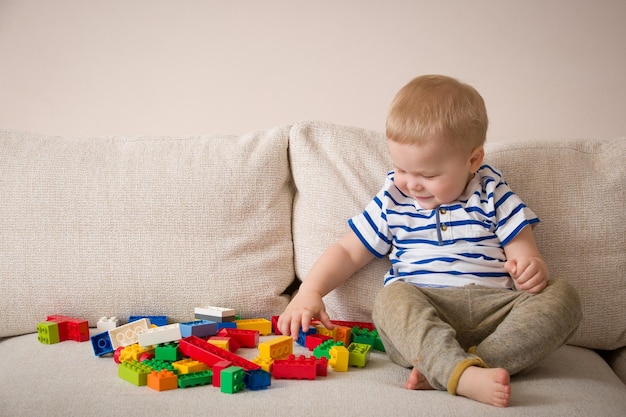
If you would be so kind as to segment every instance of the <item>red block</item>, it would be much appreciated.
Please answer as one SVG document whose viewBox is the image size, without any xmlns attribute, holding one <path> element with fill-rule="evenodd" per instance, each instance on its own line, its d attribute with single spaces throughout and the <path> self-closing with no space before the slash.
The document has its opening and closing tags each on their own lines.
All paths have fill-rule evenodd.
<svg viewBox="0 0 626 417">
<path fill-rule="evenodd" d="M 51 321 L 57 323 L 59 327 L 59 335 L 60 341 L 71 340 L 82 342 L 90 340 L 89 329 L 89 325 L 87 320 L 82 320 L 75 318 L 59 315 L 52 315 L 47 317 L 47 321 Z"/>
<path fill-rule="evenodd" d="M 313 356 L 306 358 L 303 354 L 297 358 L 293 355 L 289 355 L 288 359 L 280 360 L 275 360 L 272 367 L 272 376 L 277 379 L 303 379 L 312 380 L 316 378 L 317 372 L 317 367 L 316 358 Z"/>
</svg>

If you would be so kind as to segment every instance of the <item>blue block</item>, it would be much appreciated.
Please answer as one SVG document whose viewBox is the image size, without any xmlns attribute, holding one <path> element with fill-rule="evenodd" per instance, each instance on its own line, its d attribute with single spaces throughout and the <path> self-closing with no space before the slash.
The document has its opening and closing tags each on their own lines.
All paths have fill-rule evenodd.
<svg viewBox="0 0 626 417">
<path fill-rule="evenodd" d="M 271 375 L 270 373 L 260 369 L 255 370 L 245 371 L 244 380 L 245 387 L 251 390 L 258 390 L 265 389 L 270 386 L 271 382 Z"/>
<path fill-rule="evenodd" d="M 180 331 L 183 338 L 191 336 L 196 336 L 202 338 L 216 335 L 218 330 L 217 329 L 217 323 L 212 321 L 204 320 L 189 321 L 191 322 L 180 323 Z"/>
<path fill-rule="evenodd" d="M 108 331 L 106 331 L 95 335 L 90 338 L 92 345 L 95 356 L 101 356 L 108 353 L 113 353 L 114 351 L 110 337 Z"/>
<path fill-rule="evenodd" d="M 168 317 L 166 316 L 158 316 L 142 315 L 139 315 L 135 316 L 130 316 L 129 319 L 129 323 L 132 322 L 145 318 L 149 319 L 151 324 L 153 325 L 160 326 L 164 326 L 168 324 Z"/>
<path fill-rule="evenodd" d="M 237 327 L 237 326 L 236 322 L 218 322 L 217 325 L 217 329 L 218 331 L 223 328 L 229 328 L 236 329 Z"/>
<path fill-rule="evenodd" d="M 300 328 L 298 337 L 297 342 L 300 346 L 306 347 L 306 336 L 309 335 L 316 334 L 318 330 L 314 327 L 310 327 L 308 331 L 306 333 Z"/>
</svg>

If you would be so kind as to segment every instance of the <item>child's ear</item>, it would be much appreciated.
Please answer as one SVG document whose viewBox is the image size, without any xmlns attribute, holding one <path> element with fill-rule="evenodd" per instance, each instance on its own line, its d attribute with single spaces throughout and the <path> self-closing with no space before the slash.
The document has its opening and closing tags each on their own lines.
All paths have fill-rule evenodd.
<svg viewBox="0 0 626 417">
<path fill-rule="evenodd" d="M 484 147 L 482 145 L 477 147 L 472 151 L 470 159 L 470 172 L 475 173 L 482 165 L 484 158 L 485 150 L 484 152 Z"/>
</svg>

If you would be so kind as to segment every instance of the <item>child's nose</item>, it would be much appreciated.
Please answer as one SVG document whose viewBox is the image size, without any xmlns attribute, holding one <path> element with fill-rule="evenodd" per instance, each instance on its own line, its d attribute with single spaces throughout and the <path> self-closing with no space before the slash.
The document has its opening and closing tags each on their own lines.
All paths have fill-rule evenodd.
<svg viewBox="0 0 626 417">
<path fill-rule="evenodd" d="M 415 179 L 412 179 L 408 181 L 407 185 L 410 190 L 419 191 L 421 191 L 423 188 L 419 180 Z"/>
</svg>

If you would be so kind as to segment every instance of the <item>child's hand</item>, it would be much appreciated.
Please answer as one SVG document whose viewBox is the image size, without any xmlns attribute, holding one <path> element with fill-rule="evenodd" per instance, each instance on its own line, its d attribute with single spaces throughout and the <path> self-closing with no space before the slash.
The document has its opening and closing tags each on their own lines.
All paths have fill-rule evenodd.
<svg viewBox="0 0 626 417">
<path fill-rule="evenodd" d="M 330 319 L 325 310 L 321 295 L 313 291 L 309 291 L 301 289 L 289 304 L 285 310 L 278 319 L 278 327 L 281 333 L 285 335 L 291 335 L 295 341 L 298 337 L 300 326 L 305 333 L 309 330 L 309 324 L 313 318 L 319 319 L 327 328 L 331 329 L 334 327 Z"/>
<path fill-rule="evenodd" d="M 535 294 L 540 292 L 547 286 L 548 274 L 547 266 L 541 257 L 520 257 L 515 259 L 511 259 L 506 262 L 505 268 L 514 280 L 516 288 L 519 290 L 525 291 L 531 294 Z"/>
</svg>

